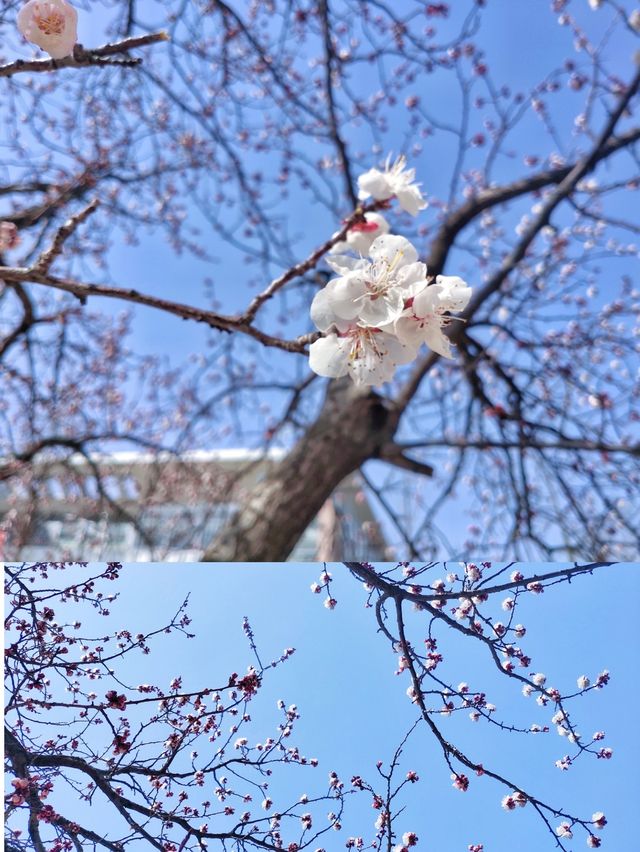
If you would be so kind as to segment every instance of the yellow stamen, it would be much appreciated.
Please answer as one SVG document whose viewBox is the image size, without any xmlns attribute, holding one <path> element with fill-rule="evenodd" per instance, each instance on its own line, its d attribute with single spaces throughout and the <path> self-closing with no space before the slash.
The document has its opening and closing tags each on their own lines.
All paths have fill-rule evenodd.
<svg viewBox="0 0 640 852">
<path fill-rule="evenodd" d="M 65 28 L 65 24 L 64 17 L 59 13 L 55 11 L 51 11 L 48 15 L 35 15 L 35 21 L 37 26 L 45 35 L 59 35 L 63 33 Z"/>
</svg>

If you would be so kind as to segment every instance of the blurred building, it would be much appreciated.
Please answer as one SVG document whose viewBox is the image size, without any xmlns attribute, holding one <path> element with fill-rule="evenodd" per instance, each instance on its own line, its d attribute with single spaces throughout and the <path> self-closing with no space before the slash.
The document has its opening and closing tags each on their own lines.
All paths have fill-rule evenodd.
<svg viewBox="0 0 640 852">
<path fill-rule="evenodd" d="M 175 455 L 126 452 L 41 462 L 16 489 L 14 478 L 0 484 L 0 515 L 5 540 L 4 559 L 32 561 L 64 560 L 103 561 L 198 561 L 206 547 L 236 508 L 230 498 L 231 491 L 238 499 L 265 474 L 267 467 L 282 458 L 283 450 L 265 452 L 236 449 Z M 384 559 L 385 543 L 358 476 L 354 473 L 340 485 L 302 536 L 289 560 L 298 562 Z"/>
</svg>

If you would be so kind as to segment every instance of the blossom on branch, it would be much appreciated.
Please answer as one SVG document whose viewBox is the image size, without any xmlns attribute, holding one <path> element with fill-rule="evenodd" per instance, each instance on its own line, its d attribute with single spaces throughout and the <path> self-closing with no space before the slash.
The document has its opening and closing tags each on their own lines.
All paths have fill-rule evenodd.
<svg viewBox="0 0 640 852">
<path fill-rule="evenodd" d="M 407 363 L 414 359 L 416 354 L 415 350 L 403 345 L 396 337 L 379 329 L 364 327 L 356 323 L 340 322 L 337 326 L 338 331 L 330 333 L 311 344 L 309 353 L 311 369 L 319 375 L 334 378 L 338 378 L 349 374 L 356 385 L 375 385 L 390 381 L 398 365 Z"/>
<path fill-rule="evenodd" d="M 316 294 L 310 308 L 311 319 L 324 336 L 310 345 L 310 368 L 319 375 L 334 378 L 349 374 L 356 384 L 369 385 L 381 384 L 392 379 L 396 367 L 414 360 L 422 343 L 443 357 L 452 358 L 451 342 L 443 330 L 452 319 L 446 313 L 463 311 L 468 304 L 473 290 L 459 277 L 439 275 L 433 284 L 429 284 L 426 265 L 419 260 L 416 248 L 404 237 L 388 233 L 388 225 L 384 217 L 369 211 L 363 221 L 349 228 L 346 240 L 336 245 L 326 262 L 338 275 Z M 415 214 L 426 205 L 414 180 L 414 169 L 405 170 L 406 160 L 402 156 L 391 166 L 387 160 L 385 173 L 373 168 L 359 179 L 360 198 L 372 196 L 377 200 L 385 200 L 393 195 L 397 196 L 402 206 Z M 358 259 L 340 252 L 350 249 L 361 254 Z"/>
<path fill-rule="evenodd" d="M 423 197 L 418 184 L 414 183 L 415 175 L 415 169 L 406 169 L 406 158 L 400 155 L 391 166 L 390 154 L 386 161 L 384 171 L 374 168 L 366 172 L 358 178 L 359 198 L 365 200 L 371 197 L 377 201 L 386 200 L 396 196 L 401 207 L 407 212 L 414 216 L 421 210 L 428 206 L 426 201 Z"/>
<path fill-rule="evenodd" d="M 459 277 L 438 275 L 434 284 L 424 288 L 416 295 L 411 304 L 395 322 L 395 330 L 398 337 L 402 342 L 417 348 L 423 343 L 442 356 L 449 359 L 453 358 L 450 339 L 442 332 L 451 320 L 444 312 L 461 312 L 468 304 L 473 290 Z"/>
<path fill-rule="evenodd" d="M 565 821 L 560 824 L 556 829 L 556 833 L 559 837 L 568 839 L 572 839 L 573 835 L 570 823 Z"/>
<path fill-rule="evenodd" d="M 369 251 L 370 261 L 363 259 L 356 260 L 345 256 L 328 258 L 327 262 L 340 276 L 329 281 L 326 287 L 315 296 L 311 309 L 311 316 L 321 330 L 328 308 L 332 315 L 344 320 L 358 320 L 363 326 L 378 327 L 393 322 L 402 315 L 406 301 L 422 289 L 426 282 L 427 266 L 418 261 L 418 255 L 414 246 L 404 237 L 386 234 L 375 239 Z"/>
<path fill-rule="evenodd" d="M 451 345 L 443 330 L 450 320 L 444 312 L 464 310 L 473 292 L 462 279 L 454 276 L 437 276 L 435 285 L 427 286 L 427 266 L 419 261 L 417 251 L 410 241 L 400 236 L 385 233 L 374 239 L 368 251 L 369 259 L 335 255 L 327 259 L 327 264 L 339 274 L 314 296 L 310 311 L 311 319 L 325 336 L 310 345 L 310 368 L 319 375 L 335 378 L 350 374 L 355 384 L 374 385 L 391 380 L 397 366 L 413 361 L 422 342 L 446 358 L 452 358 Z"/>
<path fill-rule="evenodd" d="M 77 39 L 77 12 L 71 5 L 63 0 L 29 0 L 18 13 L 17 22 L 18 29 L 27 40 L 35 44 L 50 55 L 54 59 L 61 59 L 71 54 Z"/>
</svg>

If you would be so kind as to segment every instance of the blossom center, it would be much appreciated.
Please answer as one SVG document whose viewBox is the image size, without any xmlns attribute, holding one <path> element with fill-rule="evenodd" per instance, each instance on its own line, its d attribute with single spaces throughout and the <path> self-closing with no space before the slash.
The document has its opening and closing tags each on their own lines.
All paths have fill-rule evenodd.
<svg viewBox="0 0 640 852">
<path fill-rule="evenodd" d="M 349 361 L 355 361 L 365 357 L 367 348 L 374 355 L 381 359 L 384 355 L 378 348 L 375 341 L 374 334 L 377 330 L 355 326 L 357 327 L 350 328 L 346 335 L 352 339 L 351 348 L 349 352 Z"/>
<path fill-rule="evenodd" d="M 64 16 L 60 13 L 54 10 L 50 10 L 48 14 L 36 14 L 34 17 L 36 25 L 40 31 L 47 35 L 60 35 L 64 32 L 65 26 Z"/>
<path fill-rule="evenodd" d="M 395 284 L 395 277 L 392 273 L 400 261 L 403 255 L 403 251 L 397 251 L 394 257 L 391 261 L 385 260 L 375 262 L 370 265 L 366 282 L 365 282 L 368 294 L 373 300 L 383 295 Z"/>
</svg>

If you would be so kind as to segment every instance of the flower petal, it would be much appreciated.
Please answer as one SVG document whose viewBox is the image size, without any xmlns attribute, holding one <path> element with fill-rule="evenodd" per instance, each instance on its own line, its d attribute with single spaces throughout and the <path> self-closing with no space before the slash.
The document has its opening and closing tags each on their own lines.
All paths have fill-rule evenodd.
<svg viewBox="0 0 640 852">
<path fill-rule="evenodd" d="M 420 291 L 415 295 L 412 308 L 416 317 L 426 317 L 436 313 L 444 309 L 440 302 L 440 290 L 433 285 L 429 285 Z"/>
<path fill-rule="evenodd" d="M 393 195 L 393 191 L 385 174 L 377 169 L 373 168 L 358 177 L 359 194 L 359 198 L 364 199 L 372 197 L 376 200 L 384 200 L 389 198 Z"/>
<path fill-rule="evenodd" d="M 319 330 L 326 331 L 339 319 L 332 307 L 329 300 L 326 287 L 316 293 L 310 308 L 310 315 L 312 320 Z"/>
<path fill-rule="evenodd" d="M 328 301 L 332 309 L 338 317 L 345 319 L 354 319 L 359 315 L 361 308 L 361 298 L 366 292 L 366 284 L 358 272 L 347 274 L 339 278 L 333 279 L 328 283 L 326 288 Z"/>
<path fill-rule="evenodd" d="M 436 278 L 435 286 L 440 288 L 439 295 L 439 299 L 445 310 L 453 312 L 460 312 L 466 308 L 470 300 L 472 293 L 472 288 L 468 286 L 464 280 L 457 276 L 450 276 L 438 275 Z"/>
<path fill-rule="evenodd" d="M 411 185 L 397 189 L 395 194 L 401 207 L 412 216 L 416 216 L 421 210 L 425 209 L 428 205 L 426 201 L 423 197 L 417 185 Z"/>
<path fill-rule="evenodd" d="M 447 336 L 443 333 L 442 328 L 439 324 L 433 322 L 425 325 L 422 330 L 422 338 L 425 344 L 433 351 L 445 358 L 450 359 L 454 359 L 451 342 Z"/>
<path fill-rule="evenodd" d="M 371 327 L 377 328 L 381 325 L 392 323 L 401 315 L 404 308 L 404 296 L 401 290 L 397 288 L 391 288 L 384 295 L 377 298 L 366 298 L 362 300 L 358 316 L 362 324 Z"/>
<path fill-rule="evenodd" d="M 423 342 L 423 330 L 420 323 L 414 315 L 410 314 L 406 314 L 397 319 L 394 325 L 394 329 L 398 339 L 403 345 L 413 347 L 417 349 Z"/>
<path fill-rule="evenodd" d="M 354 258 L 350 256 L 338 253 L 329 255 L 324 259 L 328 266 L 341 275 L 358 268 L 361 268 L 366 262 L 359 258 Z M 335 245 L 345 245 L 344 241 Z"/>
<path fill-rule="evenodd" d="M 396 267 L 403 266 L 416 262 L 418 259 L 418 253 L 414 246 L 405 238 L 401 236 L 390 234 L 385 234 L 378 237 L 373 243 L 369 252 L 370 257 L 376 262 L 384 261 L 390 264 L 395 261 Z M 401 261 L 397 260 L 397 254 L 401 254 Z"/>
<path fill-rule="evenodd" d="M 312 371 L 322 376 L 336 378 L 346 375 L 348 371 L 348 358 L 349 348 L 345 344 L 349 343 L 348 339 L 340 338 L 335 334 L 330 334 L 325 337 L 320 338 L 312 343 L 309 348 L 309 365 Z"/>
<path fill-rule="evenodd" d="M 426 284 L 427 272 L 427 265 L 421 262 L 413 262 L 405 265 L 400 268 L 397 275 L 398 283 L 405 293 L 405 296 L 414 295 L 420 291 Z"/>
</svg>

